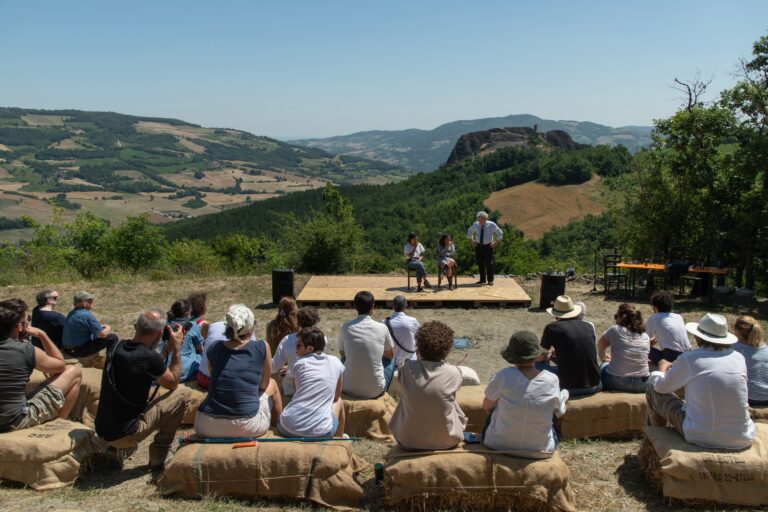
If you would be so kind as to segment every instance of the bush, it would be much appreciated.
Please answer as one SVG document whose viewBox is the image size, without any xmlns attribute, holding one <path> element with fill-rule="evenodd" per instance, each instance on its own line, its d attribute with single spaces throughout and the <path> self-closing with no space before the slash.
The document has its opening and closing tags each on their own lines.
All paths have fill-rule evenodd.
<svg viewBox="0 0 768 512">
<path fill-rule="evenodd" d="M 154 225 L 149 222 L 146 215 L 138 217 L 129 217 L 123 225 L 113 230 L 108 238 L 109 254 L 117 266 L 136 272 L 148 270 L 160 266 L 167 251 L 168 243 L 161 228 Z"/>
<path fill-rule="evenodd" d="M 166 254 L 164 265 L 169 271 L 179 275 L 195 275 L 206 276 L 218 274 L 223 269 L 224 259 L 215 253 L 212 247 L 207 243 L 197 240 L 188 240 L 184 239 L 173 242 L 170 246 Z"/>
<path fill-rule="evenodd" d="M 269 240 L 251 237 L 241 234 L 232 234 L 214 240 L 211 245 L 214 253 L 223 259 L 226 269 L 231 272 L 240 273 L 259 273 L 271 268 L 282 266 L 282 259 L 281 252 L 275 243 Z"/>
</svg>

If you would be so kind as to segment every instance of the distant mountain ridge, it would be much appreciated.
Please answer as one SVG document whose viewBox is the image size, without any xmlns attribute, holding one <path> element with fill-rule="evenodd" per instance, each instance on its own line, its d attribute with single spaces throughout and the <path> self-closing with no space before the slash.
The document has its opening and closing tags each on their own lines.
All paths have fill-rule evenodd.
<svg viewBox="0 0 768 512">
<path fill-rule="evenodd" d="M 523 114 L 502 117 L 455 121 L 441 125 L 431 130 L 412 129 L 388 131 L 374 130 L 327 138 L 294 140 L 290 143 L 324 150 L 332 153 L 343 154 L 382 161 L 416 172 L 431 171 L 445 163 L 459 138 L 466 133 L 483 131 L 496 128 L 519 127 L 537 127 L 539 131 L 561 130 L 567 132 L 576 143 L 589 144 L 624 145 L 633 153 L 650 144 L 651 126 L 628 126 L 616 128 L 589 122 L 546 120 L 533 115 Z"/>
<path fill-rule="evenodd" d="M 567 132 L 559 130 L 554 130 L 543 133 L 528 127 L 511 127 L 507 128 L 495 128 L 488 130 L 467 133 L 461 136 L 454 147 L 446 163 L 450 165 L 474 156 L 483 156 L 505 147 L 519 147 L 523 146 L 556 148 L 566 150 L 574 150 L 583 148 L 588 146 L 574 142 Z"/>
</svg>

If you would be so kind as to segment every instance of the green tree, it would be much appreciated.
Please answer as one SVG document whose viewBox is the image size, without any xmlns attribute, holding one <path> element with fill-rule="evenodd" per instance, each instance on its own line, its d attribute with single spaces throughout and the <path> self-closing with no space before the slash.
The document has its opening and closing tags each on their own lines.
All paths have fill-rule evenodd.
<svg viewBox="0 0 768 512">
<path fill-rule="evenodd" d="M 124 224 L 112 230 L 107 242 L 110 256 L 117 266 L 128 269 L 135 272 L 148 270 L 160 266 L 168 248 L 168 242 L 161 228 L 149 222 L 147 215 L 136 217 L 129 217 Z"/>
<path fill-rule="evenodd" d="M 90 278 L 107 268 L 111 265 L 108 243 L 110 232 L 108 223 L 90 212 L 78 214 L 74 221 L 65 226 L 65 231 L 71 250 L 70 263 L 83 277 Z"/>
</svg>

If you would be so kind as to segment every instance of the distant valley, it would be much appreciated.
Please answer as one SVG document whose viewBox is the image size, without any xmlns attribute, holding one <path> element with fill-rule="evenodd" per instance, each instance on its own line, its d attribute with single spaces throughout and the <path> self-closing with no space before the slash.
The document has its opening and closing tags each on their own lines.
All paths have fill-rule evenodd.
<svg viewBox="0 0 768 512">
<path fill-rule="evenodd" d="M 593 145 L 602 144 L 611 146 L 622 144 L 632 153 L 650 144 L 651 126 L 628 126 L 616 128 L 589 122 L 547 120 L 531 115 L 524 114 L 502 117 L 450 122 L 429 130 L 412 129 L 389 131 L 367 131 L 327 138 L 295 140 L 291 143 L 335 153 L 382 161 L 415 172 L 425 172 L 434 170 L 446 162 L 456 143 L 463 134 L 496 128 L 517 127 L 537 127 L 539 131 L 561 130 L 567 132 L 577 143 Z"/>
</svg>

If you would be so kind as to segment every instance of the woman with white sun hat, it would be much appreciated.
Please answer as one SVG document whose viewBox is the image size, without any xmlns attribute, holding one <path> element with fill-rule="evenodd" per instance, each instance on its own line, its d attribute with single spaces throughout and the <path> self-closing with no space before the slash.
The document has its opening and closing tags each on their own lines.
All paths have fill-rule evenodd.
<svg viewBox="0 0 768 512">
<path fill-rule="evenodd" d="M 740 450 L 750 446 L 755 436 L 755 427 L 749 416 L 747 397 L 747 371 L 744 357 L 732 348 L 738 338 L 730 332 L 725 317 L 719 314 L 707 313 L 697 322 L 686 323 L 686 330 L 693 336 L 699 348 L 681 354 L 673 364 L 663 360 L 659 364 L 659 371 L 652 372 L 647 390 L 647 411 L 646 424 L 654 426 L 665 426 L 669 423 L 690 443 L 709 448 Z M 675 392 L 685 387 L 685 400 L 680 399 Z"/>
</svg>

